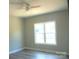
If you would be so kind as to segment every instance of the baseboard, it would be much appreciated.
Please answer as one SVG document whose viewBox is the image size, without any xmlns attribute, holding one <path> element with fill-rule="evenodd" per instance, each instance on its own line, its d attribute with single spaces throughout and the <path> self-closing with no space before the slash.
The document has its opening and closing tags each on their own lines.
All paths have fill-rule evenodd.
<svg viewBox="0 0 79 59">
<path fill-rule="evenodd" d="M 21 49 L 17 49 L 9 52 L 9 54 L 11 54 L 24 50 L 24 48 L 19 48 Z"/>
<path fill-rule="evenodd" d="M 34 48 L 24 47 L 24 49 L 28 49 L 33 50 L 46 52 L 57 54 L 64 55 L 70 55 L 68 53 L 64 52 L 54 51 L 42 49 L 38 49 Z"/>
<path fill-rule="evenodd" d="M 46 52 L 57 54 L 64 55 L 70 55 L 68 53 L 64 52 L 54 51 L 42 49 L 38 49 L 34 48 L 25 47 L 23 48 L 19 48 L 21 49 L 14 50 L 8 53 L 11 54 L 21 51 L 25 49 L 33 50 Z"/>
</svg>

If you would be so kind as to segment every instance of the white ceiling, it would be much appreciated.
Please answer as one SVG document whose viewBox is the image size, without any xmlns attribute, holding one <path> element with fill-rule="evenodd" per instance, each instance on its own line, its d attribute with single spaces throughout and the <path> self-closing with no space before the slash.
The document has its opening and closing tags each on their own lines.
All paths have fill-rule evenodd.
<svg viewBox="0 0 79 59">
<path fill-rule="evenodd" d="M 62 10 L 68 9 L 68 7 L 67 0 L 25 0 L 27 1 L 32 5 L 40 5 L 40 7 L 38 8 L 33 8 L 28 11 L 27 11 L 24 9 L 18 9 L 16 7 L 15 9 L 16 5 L 10 5 L 10 15 L 17 16 L 26 16 L 26 17 L 30 16 L 37 15 L 50 12 L 54 12 Z M 9 0 L 12 1 L 16 1 L 14 0 Z M 18 0 L 18 1 L 19 1 L 20 0 Z"/>
</svg>

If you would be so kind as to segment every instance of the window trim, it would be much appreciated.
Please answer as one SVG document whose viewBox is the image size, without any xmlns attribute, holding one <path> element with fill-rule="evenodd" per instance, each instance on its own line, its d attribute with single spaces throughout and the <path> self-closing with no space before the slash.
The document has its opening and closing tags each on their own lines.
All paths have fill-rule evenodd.
<svg viewBox="0 0 79 59">
<path fill-rule="evenodd" d="M 52 43 L 52 44 L 46 43 L 46 33 L 45 33 L 45 25 L 46 23 L 51 23 L 51 22 L 54 22 L 56 24 L 54 21 L 49 21 L 49 22 L 40 22 L 40 23 L 36 23 L 34 24 L 35 25 L 35 24 L 44 24 L 44 43 L 35 43 L 35 44 L 44 44 L 44 45 L 56 45 Z M 55 28 L 56 28 L 56 25 L 55 25 Z M 35 33 L 35 30 L 34 30 L 34 33 Z M 56 36 L 56 33 L 55 33 L 55 36 Z M 56 37 L 55 37 L 55 40 L 56 40 Z M 35 40 L 35 37 L 34 40 Z M 34 28 L 35 29 L 35 27 Z M 34 35 L 35 35 L 35 34 Z M 35 41 L 34 41 L 35 42 Z M 56 43 L 57 44 L 57 43 Z"/>
</svg>

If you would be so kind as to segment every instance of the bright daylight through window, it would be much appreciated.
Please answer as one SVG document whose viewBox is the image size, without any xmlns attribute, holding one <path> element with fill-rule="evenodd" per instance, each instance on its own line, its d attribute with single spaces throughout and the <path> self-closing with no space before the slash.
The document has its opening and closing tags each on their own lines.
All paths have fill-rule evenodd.
<svg viewBox="0 0 79 59">
<path fill-rule="evenodd" d="M 33 39 L 35 39 L 35 43 L 38 44 L 52 44 L 56 45 L 56 35 L 55 22 L 54 21 L 52 22 L 37 23 L 35 24 L 34 25 L 35 38 Z"/>
</svg>

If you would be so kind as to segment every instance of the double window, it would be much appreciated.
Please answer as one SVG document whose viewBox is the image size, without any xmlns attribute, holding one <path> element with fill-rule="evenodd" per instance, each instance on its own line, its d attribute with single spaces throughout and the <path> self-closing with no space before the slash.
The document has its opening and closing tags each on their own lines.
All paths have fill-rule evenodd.
<svg viewBox="0 0 79 59">
<path fill-rule="evenodd" d="M 42 23 L 38 23 L 34 24 L 34 28 L 35 36 L 35 43 L 38 44 L 56 44 L 56 35 L 55 22 L 46 22 Z"/>
</svg>

